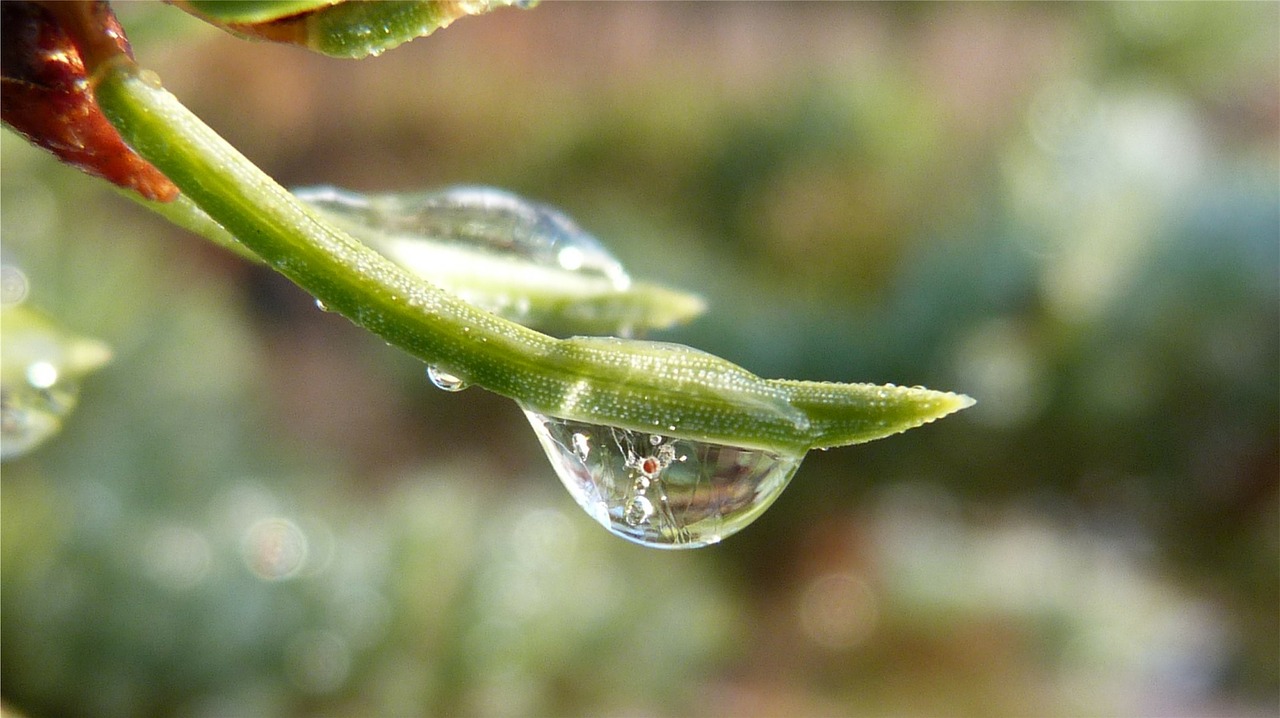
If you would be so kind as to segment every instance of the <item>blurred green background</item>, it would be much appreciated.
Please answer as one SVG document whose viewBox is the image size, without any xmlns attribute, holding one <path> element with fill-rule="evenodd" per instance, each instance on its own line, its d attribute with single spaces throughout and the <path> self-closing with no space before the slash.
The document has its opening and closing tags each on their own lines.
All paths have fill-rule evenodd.
<svg viewBox="0 0 1280 718">
<path fill-rule="evenodd" d="M 119 7 L 137 54 L 190 107 L 281 182 L 387 192 L 473 182 L 500 186 L 561 207 L 613 249 L 634 275 L 701 291 L 712 309 L 693 325 L 658 336 L 718 353 L 764 376 L 927 385 L 977 396 L 975 409 L 897 438 L 809 456 L 787 493 L 752 527 L 715 548 L 675 553 L 646 550 L 607 535 L 562 490 L 515 405 L 479 390 L 446 395 L 427 384 L 420 364 L 316 306 L 294 286 L 178 230 L 3 133 L 3 260 L 27 274 L 31 303 L 114 347 L 114 362 L 88 379 L 61 435 L 3 467 L 2 691 L 5 708 L 32 716 L 428 715 L 873 716 L 1273 715 L 1280 707 L 1280 449 L 1280 4 L 1002 4 L 549 3 L 469 19 L 375 59 L 353 63 L 231 38 L 159 3 Z"/>
</svg>

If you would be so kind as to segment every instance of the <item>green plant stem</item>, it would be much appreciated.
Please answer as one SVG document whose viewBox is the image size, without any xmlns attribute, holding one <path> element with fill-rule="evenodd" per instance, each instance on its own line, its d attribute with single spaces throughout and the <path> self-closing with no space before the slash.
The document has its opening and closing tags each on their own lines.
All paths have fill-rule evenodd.
<svg viewBox="0 0 1280 718">
<path fill-rule="evenodd" d="M 579 338 L 559 340 L 489 314 L 421 280 L 317 216 L 211 130 L 162 87 L 157 76 L 120 53 L 92 70 L 96 97 L 105 114 L 137 152 L 161 169 L 194 203 L 262 259 L 334 310 L 411 354 L 465 380 L 516 400 L 524 407 L 548 415 L 725 444 L 793 452 L 870 440 L 905 430 L 968 406 L 973 400 L 955 394 L 864 385 L 766 381 L 723 359 L 684 347 L 650 342 Z"/>
</svg>

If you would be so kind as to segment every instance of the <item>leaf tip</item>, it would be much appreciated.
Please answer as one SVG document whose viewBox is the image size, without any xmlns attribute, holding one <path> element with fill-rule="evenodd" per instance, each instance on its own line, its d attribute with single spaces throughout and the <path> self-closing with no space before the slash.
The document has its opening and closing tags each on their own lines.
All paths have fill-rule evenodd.
<svg viewBox="0 0 1280 718">
<path fill-rule="evenodd" d="M 925 425 L 974 405 L 976 401 L 968 395 L 928 389 L 924 387 L 902 387 L 894 385 L 852 384 L 774 380 L 774 384 L 787 390 L 792 404 L 805 413 L 811 420 L 810 448 L 825 448 L 862 443 L 896 434 Z"/>
</svg>

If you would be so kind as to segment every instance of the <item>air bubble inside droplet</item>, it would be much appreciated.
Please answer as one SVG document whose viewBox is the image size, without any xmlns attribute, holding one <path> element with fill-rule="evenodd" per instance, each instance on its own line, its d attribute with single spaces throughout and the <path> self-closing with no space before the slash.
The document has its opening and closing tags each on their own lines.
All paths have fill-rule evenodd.
<svg viewBox="0 0 1280 718">
<path fill-rule="evenodd" d="M 759 517 L 784 490 L 804 456 L 690 440 L 652 433 L 562 419 L 527 410 L 527 416 L 556 473 L 579 505 L 612 533 L 639 544 L 659 548 L 694 548 L 713 544 L 738 531 Z"/>
<path fill-rule="evenodd" d="M 629 526 L 634 527 L 642 526 L 651 519 L 655 512 L 652 502 L 645 495 L 636 495 L 629 501 L 624 515 L 624 519 Z"/>
<path fill-rule="evenodd" d="M 574 452 L 579 458 L 583 460 L 587 459 L 590 453 L 590 438 L 587 434 L 579 433 L 574 433 L 572 443 Z"/>
<path fill-rule="evenodd" d="M 428 365 L 427 370 L 427 375 L 430 382 L 439 389 L 446 391 L 454 392 L 461 391 L 469 387 L 469 383 L 457 376 L 440 369 L 433 365 Z"/>
</svg>

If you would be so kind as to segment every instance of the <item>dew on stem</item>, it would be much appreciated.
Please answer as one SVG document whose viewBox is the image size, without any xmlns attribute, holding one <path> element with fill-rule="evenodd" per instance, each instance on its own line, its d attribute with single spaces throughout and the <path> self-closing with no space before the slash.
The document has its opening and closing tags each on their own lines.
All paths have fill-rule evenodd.
<svg viewBox="0 0 1280 718">
<path fill-rule="evenodd" d="M 405 270 L 275 183 L 123 56 L 99 67 L 95 94 L 101 107 L 141 154 L 161 167 L 204 212 L 284 275 L 355 322 L 428 363 L 448 368 L 476 385 L 511 398 L 524 407 L 559 475 L 581 505 L 614 533 L 650 547 L 691 547 L 715 543 L 756 519 L 782 491 L 808 450 L 867 442 L 917 427 L 972 405 L 973 399 L 959 394 L 897 387 L 762 378 L 724 359 L 677 344 L 581 336 L 561 340 L 502 319 Z M 572 253 L 554 258 L 560 270 L 587 263 Z"/>
<path fill-rule="evenodd" d="M 440 368 L 434 365 L 428 365 L 426 371 L 429 381 L 436 387 L 444 391 L 455 392 L 461 391 L 469 387 L 469 383 L 463 379 Z"/>
<path fill-rule="evenodd" d="M 354 223 L 366 231 L 381 233 L 398 252 L 412 257 L 415 245 L 402 246 L 394 240 L 424 240 L 447 246 L 486 251 L 495 256 L 520 258 L 541 266 L 554 267 L 608 280 L 616 290 L 625 290 L 632 280 L 619 261 L 593 236 L 585 231 L 564 213 L 548 205 L 528 200 L 513 193 L 492 186 L 453 186 L 437 191 L 364 195 L 332 187 L 297 188 L 293 192 L 296 197 L 327 214 L 342 220 L 342 225 Z"/>
<path fill-rule="evenodd" d="M 411 272 L 490 312 L 519 323 L 570 333 L 622 334 L 631 329 L 657 329 L 688 320 L 702 311 L 704 305 L 696 296 L 634 281 L 621 264 L 598 240 L 561 211 L 501 189 L 482 186 L 456 186 L 437 191 L 365 195 L 327 186 L 294 189 L 293 195 L 355 237 Z"/>
</svg>

